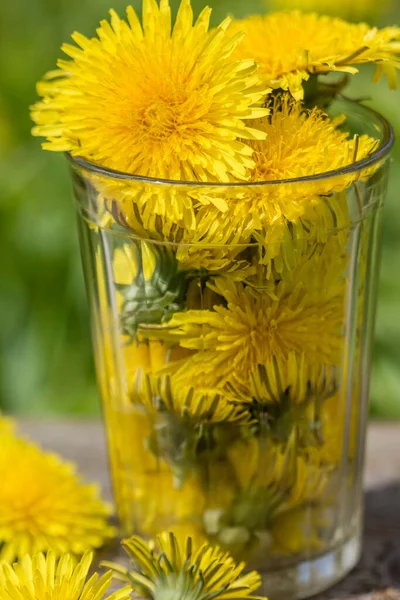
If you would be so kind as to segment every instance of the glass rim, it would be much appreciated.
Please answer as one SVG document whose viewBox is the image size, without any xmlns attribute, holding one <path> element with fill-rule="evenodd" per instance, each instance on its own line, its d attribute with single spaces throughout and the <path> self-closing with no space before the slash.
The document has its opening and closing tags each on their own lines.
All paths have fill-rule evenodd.
<svg viewBox="0 0 400 600">
<path fill-rule="evenodd" d="M 395 135 L 393 127 L 385 117 L 374 109 L 354 100 L 342 97 L 340 98 L 349 103 L 356 104 L 379 121 L 383 130 L 383 138 L 378 147 L 372 154 L 365 158 L 338 169 L 301 177 L 277 180 L 232 182 L 208 182 L 179 180 L 156 178 L 126 173 L 99 165 L 79 156 L 73 156 L 70 151 L 63 153 L 69 162 L 89 172 L 105 177 L 158 186 L 169 186 L 200 189 L 205 188 L 209 189 L 222 188 L 235 189 L 265 187 L 270 186 L 309 183 L 356 173 L 374 165 L 387 156 L 393 147 L 395 140 Z"/>
</svg>

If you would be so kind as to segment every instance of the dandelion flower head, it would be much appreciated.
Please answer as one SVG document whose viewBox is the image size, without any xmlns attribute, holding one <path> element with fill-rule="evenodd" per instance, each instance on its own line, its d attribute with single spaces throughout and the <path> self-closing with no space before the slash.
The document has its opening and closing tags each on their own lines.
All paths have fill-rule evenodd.
<svg viewBox="0 0 400 600">
<path fill-rule="evenodd" d="M 241 36 L 228 34 L 230 19 L 225 20 L 217 29 L 209 30 L 210 8 L 205 8 L 194 23 L 190 0 L 182 0 L 173 28 L 169 0 L 143 0 L 143 21 L 142 25 L 132 7 L 127 8 L 127 23 L 111 10 L 111 23 L 102 20 L 97 31 L 98 37 L 89 39 L 76 32 L 72 37 L 77 46 L 65 44 L 63 50 L 72 60 L 59 60 L 57 71 L 49 73 L 38 85 L 38 92 L 43 99 L 32 108 L 32 118 L 37 124 L 32 133 L 47 138 L 44 149 L 67 151 L 108 168 L 136 175 L 178 180 L 228 180 L 233 177 L 245 180 L 252 165 L 250 148 L 243 140 L 263 136 L 249 125 L 249 121 L 268 112 L 261 106 L 266 90 L 256 72 L 258 67 L 253 59 L 237 61 L 230 58 Z"/>
<path fill-rule="evenodd" d="M 200 265 L 212 264 L 212 255 L 217 265 L 221 250 L 217 247 L 226 244 L 232 255 L 236 245 L 244 244 L 254 240 L 263 247 L 265 253 L 260 262 L 266 264 L 275 258 L 275 267 L 279 273 L 295 267 L 294 259 L 307 251 L 307 244 L 295 241 L 307 238 L 322 239 L 329 230 L 348 227 L 349 221 L 347 201 L 338 194 L 356 179 L 368 176 L 367 172 L 328 177 L 310 181 L 295 181 L 327 172 L 333 172 L 370 156 L 376 149 L 377 141 L 366 135 L 351 137 L 342 128 L 344 117 L 332 119 L 319 108 L 308 110 L 287 95 L 275 102 L 270 118 L 259 121 L 259 126 L 266 134 L 266 141 L 251 141 L 255 166 L 251 174 L 251 182 L 286 181 L 285 185 L 276 184 L 226 190 L 223 196 L 226 205 L 223 209 L 216 203 L 198 209 L 195 231 L 186 230 L 181 241 L 197 245 L 188 251 L 185 246 L 177 255 L 186 264 L 195 262 L 197 254 Z M 213 244 L 217 245 L 214 250 L 207 248 Z"/>
<path fill-rule="evenodd" d="M 188 378 L 196 378 L 203 372 L 209 379 L 214 378 L 214 386 L 221 386 L 230 379 L 247 386 L 249 374 L 260 365 L 275 359 L 281 374 L 287 373 L 287 362 L 293 353 L 302 360 L 303 354 L 307 364 L 322 368 L 339 363 L 343 342 L 342 336 L 344 313 L 343 297 L 345 281 L 340 269 L 343 265 L 341 261 L 328 267 L 326 256 L 315 256 L 296 271 L 295 276 L 291 282 L 282 281 L 276 284 L 272 292 L 262 293 L 240 282 L 233 281 L 228 278 L 218 277 L 209 286 L 225 300 L 225 305 L 216 305 L 213 310 L 193 310 L 175 313 L 166 324 L 146 330 L 146 335 L 169 342 L 178 343 L 182 347 L 196 352 L 185 360 L 177 363 L 177 372 Z"/>
<path fill-rule="evenodd" d="M 135 535 L 122 543 L 132 560 L 132 569 L 126 569 L 110 564 L 118 578 L 131 584 L 133 588 L 141 597 L 150 599 L 183 597 L 187 600 L 266 600 L 252 593 L 261 586 L 261 576 L 254 571 L 243 574 L 245 563 L 236 563 L 228 553 L 207 543 L 195 548 L 190 537 L 175 536 L 172 532 L 166 532 L 156 537 L 156 548 Z"/>
<path fill-rule="evenodd" d="M 101 600 L 111 584 L 112 575 L 110 571 L 100 577 L 96 574 L 87 580 L 88 573 L 93 559 L 91 552 L 87 552 L 78 563 L 72 555 L 65 554 L 58 558 L 54 552 L 49 551 L 46 556 L 41 553 L 31 556 L 27 554 L 17 563 L 12 566 L 6 563 L 0 563 L 0 600 L 47 600 Z M 107 596 L 107 600 L 129 600 L 130 587 L 126 587 Z"/>
<path fill-rule="evenodd" d="M 195 388 L 188 382 L 174 376 L 164 375 L 148 375 L 140 371 L 137 375 L 133 395 L 133 400 L 143 405 L 152 412 L 157 411 L 161 412 L 167 411 L 179 418 L 195 424 L 216 423 L 233 423 L 246 422 L 248 419 L 247 415 L 227 401 L 222 390 L 198 387 L 198 377 Z"/>
<path fill-rule="evenodd" d="M 338 18 L 296 11 L 270 13 L 264 16 L 255 15 L 235 23 L 235 30 L 246 32 L 234 55 L 239 59 L 254 57 L 260 64 L 265 80 L 271 87 L 289 90 L 297 100 L 303 97 L 303 84 L 312 74 L 325 74 L 332 71 L 338 71 L 353 74 L 358 72 L 354 65 L 372 63 L 377 63 L 378 75 L 385 73 L 392 88 L 397 86 L 397 70 L 400 66 L 400 27 L 389 27 L 382 29 L 372 28 L 364 23 L 354 24 Z"/>
<path fill-rule="evenodd" d="M 11 562 L 25 555 L 52 550 L 59 555 L 68 552 L 78 555 L 83 554 L 86 550 L 102 546 L 104 541 L 113 537 L 114 529 L 106 523 L 111 509 L 100 500 L 96 486 L 84 484 L 76 473 L 73 465 L 63 462 L 57 455 L 44 452 L 33 444 L 10 435 L 2 439 L 0 458 L 0 560 Z"/>
</svg>

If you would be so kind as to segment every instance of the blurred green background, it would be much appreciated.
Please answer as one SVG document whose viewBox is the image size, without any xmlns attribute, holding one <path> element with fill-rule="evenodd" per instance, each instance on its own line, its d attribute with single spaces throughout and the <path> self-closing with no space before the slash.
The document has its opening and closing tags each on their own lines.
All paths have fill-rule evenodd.
<svg viewBox="0 0 400 600">
<path fill-rule="evenodd" d="M 1 278 L 0 315 L 1 351 L 0 409 L 29 415 L 92 414 L 99 411 L 93 369 L 88 314 L 67 171 L 63 156 L 41 151 L 39 140 L 31 139 L 28 106 L 35 101 L 35 82 L 45 71 L 54 68 L 56 60 L 61 54 L 59 48 L 74 29 L 91 36 L 99 20 L 105 17 L 111 4 L 122 16 L 127 0 L 1 0 L 0 5 L 0 234 Z M 385 219 L 383 242 L 383 258 L 372 390 L 372 415 L 384 418 L 400 418 L 400 218 L 397 204 L 400 185 L 400 144 L 395 152 Z M 365 70 L 352 84 L 352 96 L 373 96 L 372 102 L 394 125 L 400 136 L 400 92 L 389 92 L 385 83 L 372 86 L 370 82 L 371 71 Z M 266 4 L 253 0 L 211 0 L 207 3 L 212 6 L 214 23 L 222 19 L 228 11 L 238 16 L 267 9 Z M 398 8 L 379 16 L 380 24 L 400 24 L 400 4 L 395 0 Z M 204 4 L 202 0 L 192 0 L 197 12 Z M 132 3 L 137 10 L 141 1 Z"/>
</svg>

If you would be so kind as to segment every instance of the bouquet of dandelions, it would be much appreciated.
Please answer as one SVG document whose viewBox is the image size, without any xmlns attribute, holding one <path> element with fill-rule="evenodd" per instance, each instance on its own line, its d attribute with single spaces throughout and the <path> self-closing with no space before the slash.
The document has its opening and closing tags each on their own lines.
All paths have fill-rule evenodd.
<svg viewBox="0 0 400 600">
<path fill-rule="evenodd" d="M 71 60 L 64 60 L 37 85 L 41 100 L 32 108 L 33 134 L 46 137 L 45 149 L 67 152 L 73 171 L 76 196 L 88 225 L 82 237 L 91 249 L 89 284 L 94 291 L 96 355 L 109 439 L 118 509 L 125 528 L 151 534 L 163 528 L 214 541 L 239 556 L 283 556 L 318 551 L 337 538 L 337 507 L 350 487 L 357 478 L 351 466 L 360 436 L 357 401 L 349 407 L 349 394 L 357 395 L 361 379 L 348 376 L 352 365 L 360 362 L 358 333 L 349 337 L 347 329 L 350 276 L 354 281 L 353 226 L 364 218 L 365 194 L 379 178 L 381 163 L 372 160 L 381 142 L 372 135 L 354 133 L 337 98 L 360 64 L 377 63 L 376 80 L 384 73 L 393 88 L 400 63 L 400 28 L 392 27 L 381 30 L 332 18 L 297 12 L 273 13 L 237 21 L 228 18 L 215 28 L 209 28 L 210 8 L 205 8 L 194 22 L 190 0 L 182 0 L 173 25 L 168 0 L 143 0 L 142 23 L 131 6 L 124 21 L 111 10 L 111 22 L 102 21 L 94 39 L 73 33 L 74 44 L 62 47 Z M 368 243 L 365 231 L 357 225 L 359 295 L 352 305 L 352 321 L 361 324 Z"/>
</svg>

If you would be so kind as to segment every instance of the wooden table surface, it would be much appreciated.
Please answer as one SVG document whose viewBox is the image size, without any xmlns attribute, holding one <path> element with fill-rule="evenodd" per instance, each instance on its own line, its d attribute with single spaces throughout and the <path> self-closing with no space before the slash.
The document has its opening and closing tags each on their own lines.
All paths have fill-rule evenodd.
<svg viewBox="0 0 400 600">
<path fill-rule="evenodd" d="M 367 465 L 365 477 L 366 493 L 365 536 L 363 557 L 358 567 L 345 580 L 330 591 L 319 596 L 320 600 L 324 599 L 347 598 L 357 600 L 377 599 L 388 600 L 400 600 L 400 424 L 372 423 L 369 428 L 367 451 Z M 87 479 L 100 482 L 105 498 L 111 499 L 111 489 L 108 473 L 106 453 L 101 423 L 92 421 L 42 421 L 23 421 L 19 430 L 46 448 L 55 451 L 67 459 L 77 463 L 81 472 Z"/>
</svg>

